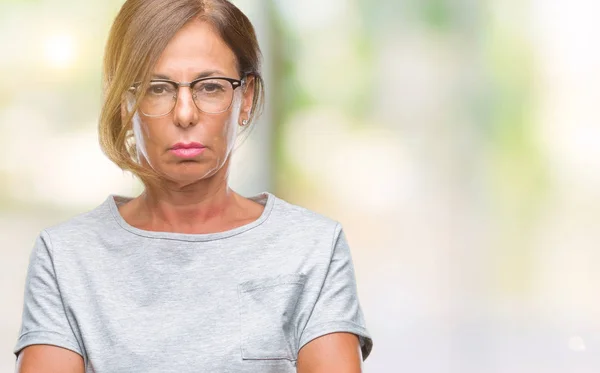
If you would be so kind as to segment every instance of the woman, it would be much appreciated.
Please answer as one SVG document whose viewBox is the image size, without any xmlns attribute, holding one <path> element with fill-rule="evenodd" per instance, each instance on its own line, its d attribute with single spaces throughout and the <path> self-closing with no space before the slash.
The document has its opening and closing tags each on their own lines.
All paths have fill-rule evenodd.
<svg viewBox="0 0 600 373">
<path fill-rule="evenodd" d="M 26 283 L 22 327 L 15 349 L 18 373 L 112 372 L 357 372 L 373 347 L 357 297 L 353 265 L 343 229 L 337 222 L 281 200 L 268 192 L 246 199 L 230 189 L 227 182 L 233 145 L 239 129 L 248 127 L 260 112 L 263 94 L 259 49 L 254 31 L 247 17 L 226 0 L 127 0 L 113 24 L 106 50 L 104 75 L 105 91 L 99 134 L 103 150 L 114 163 L 140 177 L 146 188 L 136 199 L 112 195 L 96 209 L 41 232 L 31 254 Z"/>
</svg>

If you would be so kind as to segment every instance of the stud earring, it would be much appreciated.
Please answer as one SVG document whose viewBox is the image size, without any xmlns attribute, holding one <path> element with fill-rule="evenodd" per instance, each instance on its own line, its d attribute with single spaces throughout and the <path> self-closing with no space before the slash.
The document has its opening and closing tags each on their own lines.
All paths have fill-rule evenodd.
<svg viewBox="0 0 600 373">
<path fill-rule="evenodd" d="M 242 122 L 242 126 L 244 126 L 248 124 L 248 120 L 246 119 L 245 118 Z"/>
</svg>

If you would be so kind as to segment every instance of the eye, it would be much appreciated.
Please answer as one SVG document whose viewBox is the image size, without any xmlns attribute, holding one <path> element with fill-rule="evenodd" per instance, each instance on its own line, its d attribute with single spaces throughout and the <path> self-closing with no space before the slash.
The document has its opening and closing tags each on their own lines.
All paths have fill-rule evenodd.
<svg viewBox="0 0 600 373">
<path fill-rule="evenodd" d="M 204 82 L 201 82 L 195 86 L 195 91 L 201 94 L 215 94 L 220 93 L 225 91 L 225 87 L 222 83 L 214 81 L 208 81 Z"/>
<path fill-rule="evenodd" d="M 164 87 L 158 86 L 153 86 L 155 87 L 151 87 L 151 93 L 156 94 L 160 94 L 164 92 Z"/>
<path fill-rule="evenodd" d="M 156 96 L 173 95 L 173 88 L 170 84 L 163 82 L 152 82 L 146 91 L 147 95 Z"/>
</svg>

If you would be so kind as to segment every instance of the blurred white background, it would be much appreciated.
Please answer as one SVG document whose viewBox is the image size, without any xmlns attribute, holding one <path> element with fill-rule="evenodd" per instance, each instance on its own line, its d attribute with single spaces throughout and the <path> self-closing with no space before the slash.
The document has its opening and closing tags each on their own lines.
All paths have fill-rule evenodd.
<svg viewBox="0 0 600 373">
<path fill-rule="evenodd" d="M 352 246 L 360 298 L 375 345 L 365 372 L 485 373 L 588 373 L 600 371 L 600 249 L 600 89 L 599 2 L 591 0 L 246 0 L 234 1 L 256 24 L 264 54 L 268 101 L 267 111 L 248 140 L 237 150 L 232 185 L 247 196 L 265 190 L 341 221 Z M 0 371 L 14 370 L 13 349 L 21 319 L 23 289 L 29 253 L 39 230 L 99 205 L 109 193 L 135 195 L 141 186 L 109 162 L 99 150 L 96 133 L 100 101 L 100 73 L 104 41 L 122 0 L 0 0 L 0 283 L 4 307 L 0 308 Z"/>
</svg>

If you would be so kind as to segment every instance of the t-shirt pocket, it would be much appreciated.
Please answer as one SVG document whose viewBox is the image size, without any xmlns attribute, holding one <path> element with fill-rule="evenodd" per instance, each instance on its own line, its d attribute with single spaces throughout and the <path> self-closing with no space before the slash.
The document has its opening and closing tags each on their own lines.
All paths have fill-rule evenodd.
<svg viewBox="0 0 600 373">
<path fill-rule="evenodd" d="M 241 330 L 241 343 L 242 359 L 249 360 L 264 360 L 285 359 L 293 361 L 297 360 L 297 327 L 296 323 L 297 317 L 297 311 L 296 307 L 301 296 L 306 282 L 306 275 L 297 273 L 254 279 L 237 284 L 240 302 Z"/>
</svg>

